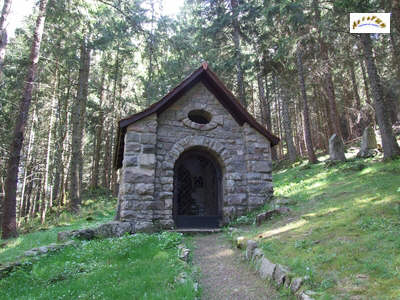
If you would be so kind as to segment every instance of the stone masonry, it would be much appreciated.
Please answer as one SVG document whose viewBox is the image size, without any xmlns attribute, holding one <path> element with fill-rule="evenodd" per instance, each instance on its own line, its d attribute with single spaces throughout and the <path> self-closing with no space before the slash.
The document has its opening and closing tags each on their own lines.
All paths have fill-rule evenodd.
<svg viewBox="0 0 400 300">
<path fill-rule="evenodd" d="M 136 231 L 150 231 L 175 227 L 173 216 L 174 196 L 174 166 L 179 157 L 186 151 L 195 148 L 206 153 L 213 158 L 220 168 L 222 177 L 222 199 L 219 205 L 222 216 L 221 225 L 230 221 L 233 217 L 242 215 L 258 207 L 262 206 L 273 193 L 272 176 L 271 146 L 272 142 L 259 130 L 255 130 L 254 119 L 240 125 L 222 103 L 200 80 L 165 109 L 159 112 L 154 112 L 127 125 L 124 142 L 119 195 L 120 211 L 119 220 L 133 223 Z M 197 123 L 188 118 L 189 112 L 204 111 L 212 117 L 207 124 Z"/>
</svg>

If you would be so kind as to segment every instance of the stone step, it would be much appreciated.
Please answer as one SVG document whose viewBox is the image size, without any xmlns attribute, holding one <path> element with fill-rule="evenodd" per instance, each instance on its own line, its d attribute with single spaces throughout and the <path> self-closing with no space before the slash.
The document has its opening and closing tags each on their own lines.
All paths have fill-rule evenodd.
<svg viewBox="0 0 400 300">
<path fill-rule="evenodd" d="M 205 233 L 215 233 L 222 232 L 222 229 L 220 228 L 176 228 L 178 229 L 168 230 L 170 232 L 178 232 L 186 234 Z"/>
</svg>

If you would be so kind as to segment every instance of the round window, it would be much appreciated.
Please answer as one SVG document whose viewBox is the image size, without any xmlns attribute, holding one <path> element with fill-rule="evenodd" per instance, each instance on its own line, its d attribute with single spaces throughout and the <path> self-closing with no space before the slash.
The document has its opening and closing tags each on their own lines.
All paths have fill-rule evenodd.
<svg viewBox="0 0 400 300">
<path fill-rule="evenodd" d="M 211 120 L 212 116 L 209 112 L 202 110 L 193 110 L 189 112 L 188 117 L 192 122 L 199 124 L 208 124 Z"/>
</svg>

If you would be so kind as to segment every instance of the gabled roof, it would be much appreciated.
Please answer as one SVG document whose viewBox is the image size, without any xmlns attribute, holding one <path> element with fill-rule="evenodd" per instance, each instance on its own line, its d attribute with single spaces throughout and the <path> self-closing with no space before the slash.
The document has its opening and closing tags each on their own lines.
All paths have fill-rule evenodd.
<svg viewBox="0 0 400 300">
<path fill-rule="evenodd" d="M 269 140 L 272 146 L 274 146 L 279 143 L 279 138 L 268 131 L 264 126 L 257 122 L 253 116 L 251 116 L 235 97 L 224 85 L 215 74 L 208 67 L 207 63 L 203 63 L 201 67 L 196 70 L 160 100 L 142 111 L 120 120 L 118 123 L 118 129 L 115 154 L 114 159 L 114 168 L 119 169 L 122 165 L 124 146 L 124 139 L 126 132 L 126 128 L 137 121 L 146 117 L 154 113 L 160 114 L 173 104 L 195 85 L 199 82 L 203 83 L 209 91 L 213 93 L 214 95 L 224 107 L 233 117 L 241 127 L 246 122 Z"/>
</svg>

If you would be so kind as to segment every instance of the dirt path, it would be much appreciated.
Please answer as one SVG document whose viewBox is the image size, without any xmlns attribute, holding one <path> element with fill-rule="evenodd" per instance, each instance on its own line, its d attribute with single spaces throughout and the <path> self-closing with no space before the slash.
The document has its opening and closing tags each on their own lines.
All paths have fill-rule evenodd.
<svg viewBox="0 0 400 300">
<path fill-rule="evenodd" d="M 194 263 L 200 267 L 202 275 L 200 282 L 203 292 L 203 299 L 206 300 L 247 300 L 270 299 L 278 299 L 276 292 L 257 276 L 248 263 L 241 261 L 239 251 L 233 250 L 229 243 L 225 239 L 222 234 L 209 234 L 195 236 Z"/>
</svg>

